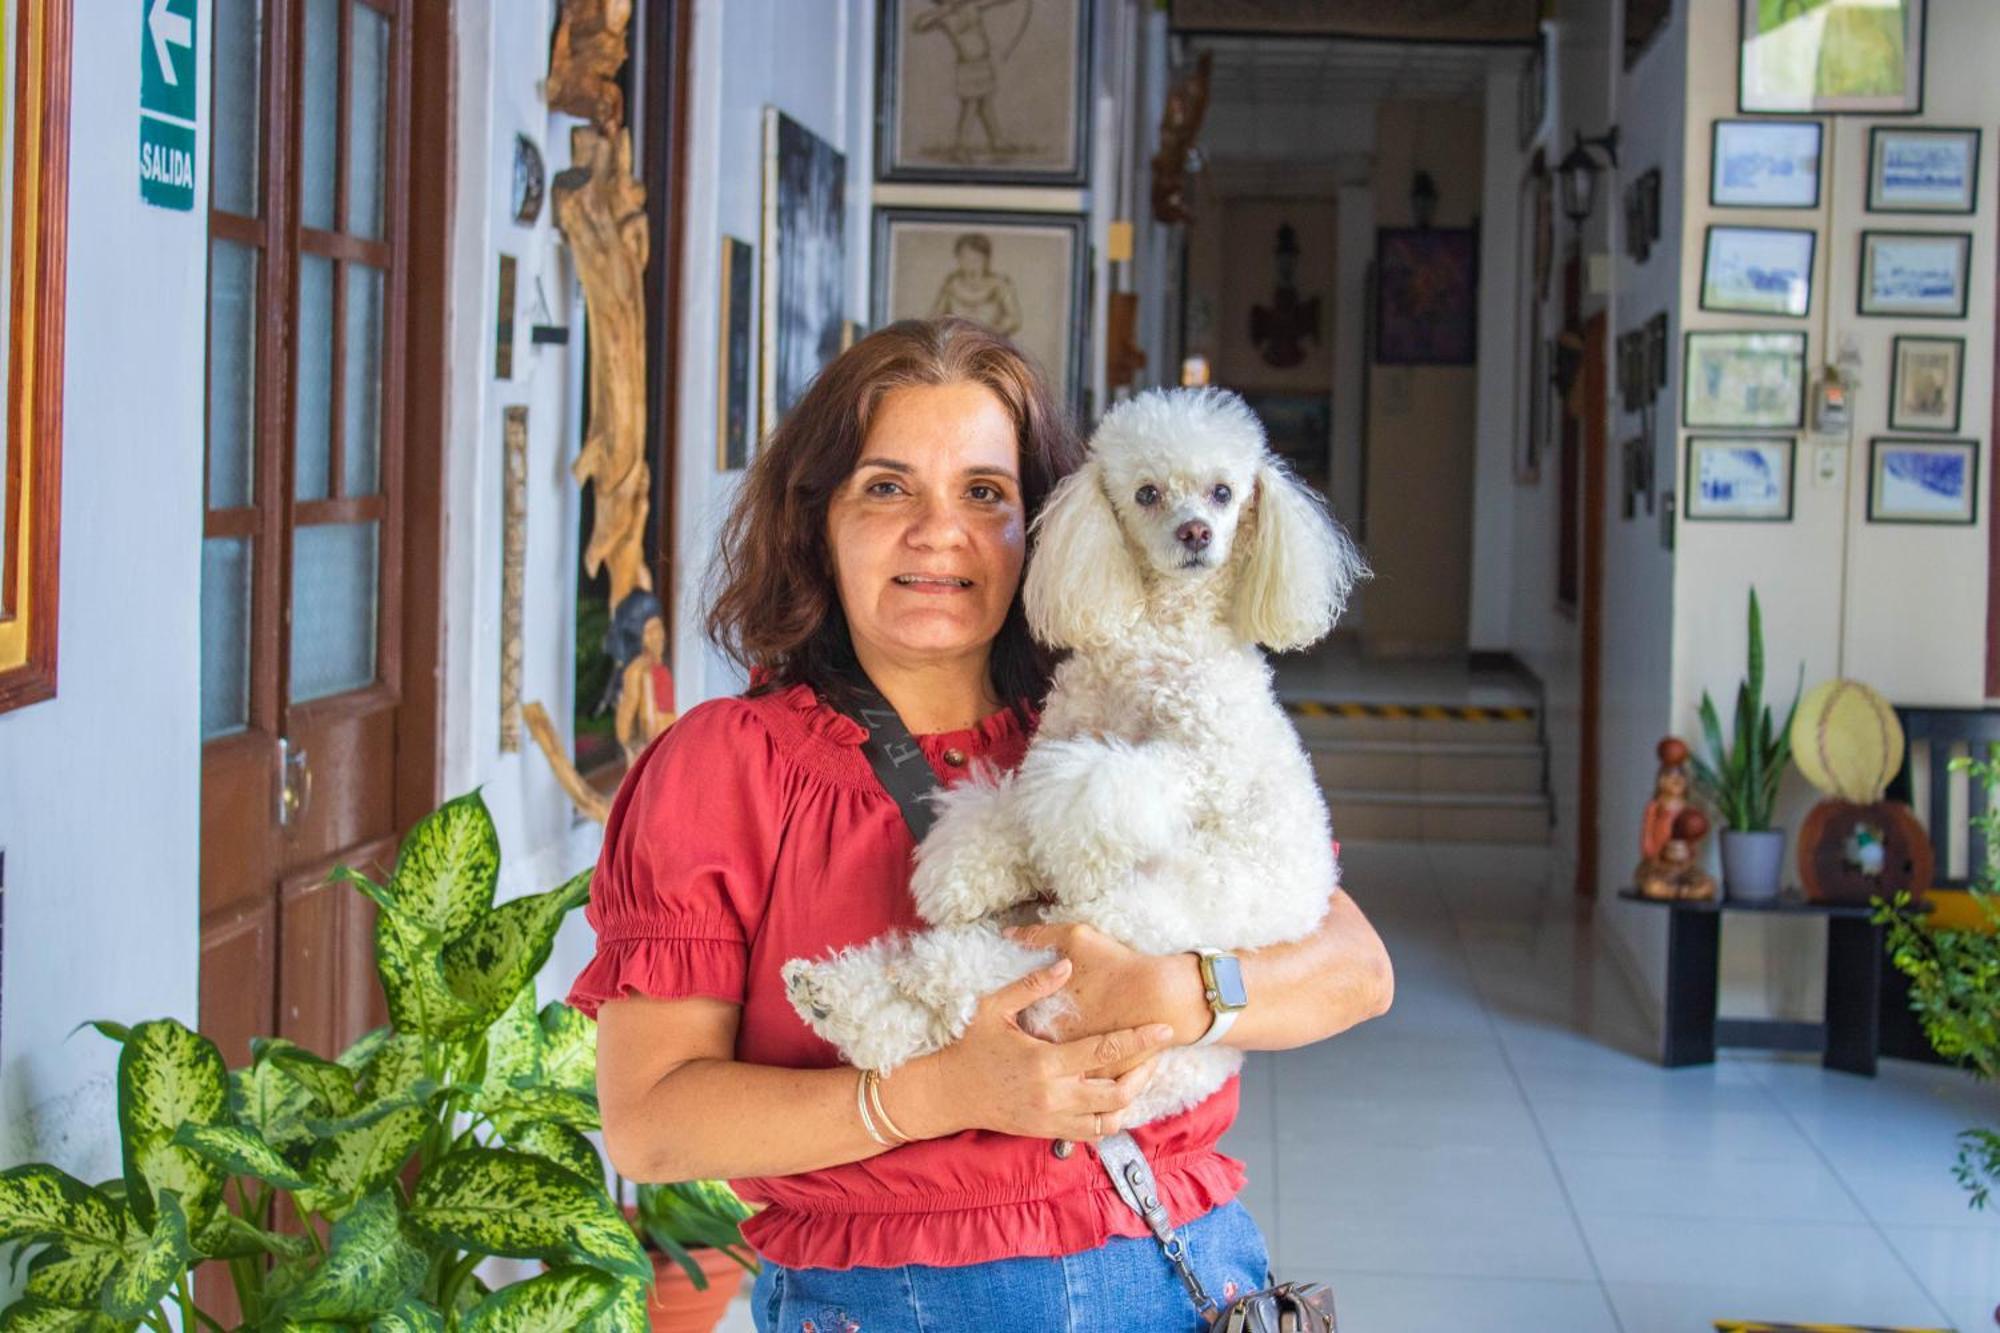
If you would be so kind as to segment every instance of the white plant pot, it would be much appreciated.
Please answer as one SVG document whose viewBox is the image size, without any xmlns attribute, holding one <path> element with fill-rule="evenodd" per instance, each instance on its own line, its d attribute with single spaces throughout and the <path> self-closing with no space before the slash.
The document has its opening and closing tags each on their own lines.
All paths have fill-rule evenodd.
<svg viewBox="0 0 2000 1333">
<path fill-rule="evenodd" d="M 1779 896 L 1785 839 L 1784 830 L 1740 831 L 1726 829 L 1721 832 L 1721 855 L 1725 893 L 1728 898 L 1741 901 L 1769 901 Z"/>
</svg>

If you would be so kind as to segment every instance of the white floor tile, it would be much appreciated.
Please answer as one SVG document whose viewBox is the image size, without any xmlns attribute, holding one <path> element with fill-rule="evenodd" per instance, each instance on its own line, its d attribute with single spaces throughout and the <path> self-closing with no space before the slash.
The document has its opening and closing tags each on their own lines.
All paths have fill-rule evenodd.
<svg viewBox="0 0 2000 1333">
<path fill-rule="evenodd" d="M 1332 1280 L 1342 1333 L 1500 1333 L 1616 1333 L 1618 1328 L 1602 1288 L 1594 1281 L 1568 1281 L 1340 1272 Z"/>
<path fill-rule="evenodd" d="M 1988 1214 L 1984 1228 L 1885 1228 L 1889 1241 L 1961 1333 L 1982 1333 L 2000 1324 L 2000 1219 Z"/>
<path fill-rule="evenodd" d="M 1732 1160 L 1709 1156 L 1659 1156 L 1556 1151 L 1556 1162 L 1573 1206 L 1581 1217 L 1612 1216 L 1655 1218 L 1821 1221 L 1865 1225 L 1868 1221 L 1840 1178 L 1826 1165 L 1814 1162 Z"/>
</svg>

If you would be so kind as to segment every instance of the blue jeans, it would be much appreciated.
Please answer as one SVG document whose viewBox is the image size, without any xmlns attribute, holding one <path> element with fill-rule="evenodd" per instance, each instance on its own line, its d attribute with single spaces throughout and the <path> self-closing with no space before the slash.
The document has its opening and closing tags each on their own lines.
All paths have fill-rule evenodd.
<svg viewBox="0 0 2000 1333">
<path fill-rule="evenodd" d="M 1202 1320 L 1157 1241 L 1147 1238 L 1114 1237 L 1095 1250 L 1053 1258 L 1015 1258 L 958 1267 L 918 1265 L 843 1270 L 787 1268 L 766 1262 L 754 1286 L 752 1305 L 758 1333 L 1095 1333 L 1099 1330 L 1130 1329 L 1156 1333 L 1206 1333 L 1210 1326 Z M 1194 1268 L 1211 1296 L 1220 1303 L 1268 1284 L 1269 1264 L 1265 1241 L 1247 1210 L 1233 1201 L 1182 1227 Z"/>
</svg>

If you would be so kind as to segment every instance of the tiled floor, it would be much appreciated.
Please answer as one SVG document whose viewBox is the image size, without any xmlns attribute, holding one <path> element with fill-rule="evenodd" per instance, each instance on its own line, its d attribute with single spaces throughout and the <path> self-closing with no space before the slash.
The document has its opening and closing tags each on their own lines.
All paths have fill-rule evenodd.
<svg viewBox="0 0 2000 1333">
<path fill-rule="evenodd" d="M 1949 1173 L 1955 1131 L 1972 1123 L 2000 1124 L 2000 1095 L 1948 1070 L 1889 1061 L 1871 1082 L 1791 1059 L 1727 1056 L 1713 1067 L 1663 1071 L 1649 1055 L 1653 1039 L 1628 989 L 1564 894 L 1549 889 L 1543 849 L 1460 844 L 1350 843 L 1342 851 L 1347 883 L 1388 941 L 1397 966 L 1397 1002 L 1389 1016 L 1314 1048 L 1250 1059 L 1240 1118 L 1224 1146 L 1249 1164 L 1248 1204 L 1267 1231 L 1280 1274 L 1332 1280 L 1347 1333 L 1708 1333 L 1717 1317 L 1888 1324 L 1988 1333 L 2000 1294 L 2000 1213 L 1972 1213 Z M 740 1300 L 724 1330 L 750 1329 Z"/>
</svg>

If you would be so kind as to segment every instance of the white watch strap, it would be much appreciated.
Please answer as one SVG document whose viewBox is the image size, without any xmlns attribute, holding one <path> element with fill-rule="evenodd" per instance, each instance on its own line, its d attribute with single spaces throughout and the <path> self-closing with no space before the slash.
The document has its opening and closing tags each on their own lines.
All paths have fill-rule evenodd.
<svg viewBox="0 0 2000 1333">
<path fill-rule="evenodd" d="M 1234 1024 L 1241 1011 L 1232 1010 L 1214 1013 L 1209 1028 L 1203 1036 L 1191 1044 L 1191 1048 L 1209 1046 L 1218 1043 Z"/>
</svg>

